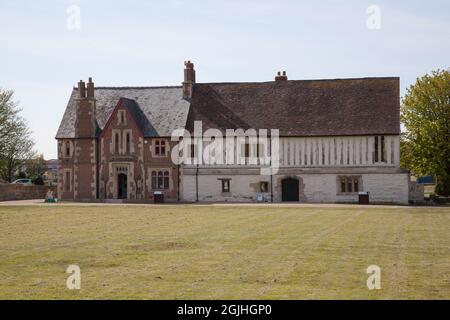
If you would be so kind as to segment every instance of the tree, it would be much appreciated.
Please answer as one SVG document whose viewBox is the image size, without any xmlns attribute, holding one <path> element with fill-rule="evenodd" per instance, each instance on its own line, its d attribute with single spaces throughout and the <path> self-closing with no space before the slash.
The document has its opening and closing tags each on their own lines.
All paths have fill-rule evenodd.
<svg viewBox="0 0 450 320">
<path fill-rule="evenodd" d="M 406 131 L 402 140 L 402 164 L 412 170 L 415 174 L 422 175 L 431 174 L 435 176 L 437 181 L 436 193 L 446 196 L 450 195 L 450 72 L 447 70 L 438 70 L 417 79 L 415 84 L 409 87 L 406 94 L 402 100 L 401 115 L 402 122 L 405 125 Z"/>
<path fill-rule="evenodd" d="M 21 110 L 13 99 L 13 91 L 5 91 L 0 89 L 0 176 L 3 180 L 11 182 L 17 172 L 25 163 L 29 159 L 35 156 L 34 148 L 34 142 L 31 137 L 31 132 L 26 122 L 19 114 Z"/>
<path fill-rule="evenodd" d="M 44 158 L 43 154 L 42 154 L 30 159 L 26 162 L 26 173 L 28 177 L 32 179 L 36 179 L 43 176 L 42 175 L 47 171 L 47 165 L 44 159 Z"/>
</svg>

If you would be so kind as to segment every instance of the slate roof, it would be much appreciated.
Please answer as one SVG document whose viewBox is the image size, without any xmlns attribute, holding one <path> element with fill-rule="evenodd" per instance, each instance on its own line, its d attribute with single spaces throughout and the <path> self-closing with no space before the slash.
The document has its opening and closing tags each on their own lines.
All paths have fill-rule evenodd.
<svg viewBox="0 0 450 320">
<path fill-rule="evenodd" d="M 195 84 L 186 129 L 193 133 L 194 120 L 202 120 L 203 130 L 210 128 L 216 128 L 221 130 L 237 128 L 272 129 L 280 129 L 280 136 L 321 136 L 391 134 L 400 134 L 399 78 L 362 78 L 358 79 L 313 80 L 296 80 L 256 83 L 211 83 Z"/>
<path fill-rule="evenodd" d="M 172 87 L 95 87 L 96 109 L 96 115 L 99 128 L 103 129 L 107 122 L 115 107 L 121 98 L 127 98 L 131 100 L 124 99 L 135 117 L 139 124 L 143 130 L 145 136 L 171 136 L 173 130 L 185 127 L 187 116 L 189 109 L 189 102 L 182 98 L 182 86 L 176 86 Z M 75 131 L 76 99 L 78 92 L 77 88 L 73 88 L 68 104 L 56 136 L 57 139 L 62 138 L 75 138 Z"/>
</svg>

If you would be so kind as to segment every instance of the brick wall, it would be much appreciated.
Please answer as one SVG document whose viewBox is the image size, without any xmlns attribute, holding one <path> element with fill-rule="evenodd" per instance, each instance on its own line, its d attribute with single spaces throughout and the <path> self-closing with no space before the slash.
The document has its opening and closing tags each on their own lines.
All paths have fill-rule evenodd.
<svg viewBox="0 0 450 320">
<path fill-rule="evenodd" d="M 50 188 L 54 192 L 54 196 L 56 196 L 56 186 L 42 186 L 34 185 L 30 186 L 17 184 L 0 184 L 0 201 L 16 200 L 37 199 L 44 199 L 47 192 Z"/>
</svg>

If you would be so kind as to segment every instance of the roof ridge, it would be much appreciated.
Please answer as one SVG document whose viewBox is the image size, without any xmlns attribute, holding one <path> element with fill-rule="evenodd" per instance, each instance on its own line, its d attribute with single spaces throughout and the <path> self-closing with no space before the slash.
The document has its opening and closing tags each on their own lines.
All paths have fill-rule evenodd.
<svg viewBox="0 0 450 320">
<path fill-rule="evenodd" d="M 163 89 L 178 88 L 182 88 L 182 86 L 96 86 L 95 89 L 101 89 L 118 90 L 137 89 Z M 73 87 L 74 90 L 78 90 L 78 88 L 77 87 Z"/>
<path fill-rule="evenodd" d="M 259 81 L 237 82 L 206 82 L 202 83 L 198 82 L 194 85 L 209 85 L 218 84 L 222 85 L 251 84 L 268 84 L 272 83 L 301 82 L 321 82 L 344 81 L 367 80 L 397 80 L 401 77 L 397 77 L 391 76 L 393 77 L 371 77 L 349 78 L 343 78 L 321 79 L 307 79 L 276 81 Z"/>
</svg>

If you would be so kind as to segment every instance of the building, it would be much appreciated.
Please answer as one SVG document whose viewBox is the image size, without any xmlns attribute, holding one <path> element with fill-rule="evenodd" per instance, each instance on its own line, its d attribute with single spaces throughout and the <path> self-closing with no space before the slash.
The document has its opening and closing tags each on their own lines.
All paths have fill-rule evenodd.
<svg viewBox="0 0 450 320">
<path fill-rule="evenodd" d="M 371 202 L 388 203 L 408 203 L 409 173 L 399 167 L 400 102 L 399 91 L 399 78 L 374 78 L 319 80 L 288 80 L 285 72 L 276 74 L 275 81 L 255 83 L 196 83 L 194 64 L 188 61 L 185 65 L 183 86 L 165 87 L 96 87 L 90 78 L 87 85 L 81 80 L 73 90 L 57 134 L 59 167 L 58 194 L 60 198 L 80 200 L 126 199 L 130 201 L 152 201 L 155 192 L 164 194 L 166 201 L 219 201 L 242 202 L 266 201 L 335 202 L 357 202 L 359 192 L 369 192 Z M 234 146 L 233 159 L 240 158 L 241 162 L 204 164 L 200 155 L 208 144 L 195 134 L 196 121 L 201 121 L 203 133 L 213 128 L 225 135 L 226 130 L 278 130 L 277 140 L 271 135 L 266 145 L 247 136 Z M 177 128 L 193 135 L 184 151 L 194 160 L 192 164 L 173 161 L 172 152 L 179 142 L 170 138 Z M 263 174 L 261 168 L 269 166 L 262 159 L 275 159 L 275 152 L 279 169 Z"/>
</svg>

